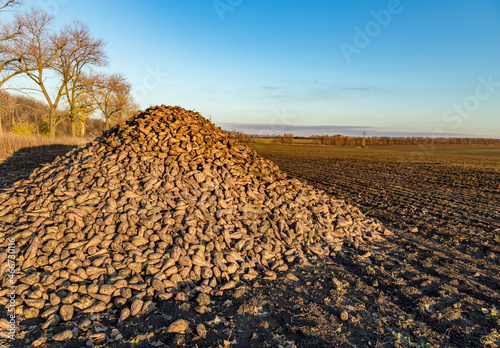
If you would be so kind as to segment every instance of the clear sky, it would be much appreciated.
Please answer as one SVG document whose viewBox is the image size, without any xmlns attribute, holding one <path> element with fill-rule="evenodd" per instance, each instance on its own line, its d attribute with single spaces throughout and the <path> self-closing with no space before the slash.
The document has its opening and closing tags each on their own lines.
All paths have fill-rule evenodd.
<svg viewBox="0 0 500 348">
<path fill-rule="evenodd" d="M 288 129 L 310 134 L 329 133 L 332 127 L 341 127 L 344 134 L 360 134 L 363 130 L 375 135 L 409 132 L 416 134 L 457 134 L 500 137 L 500 0 L 358 0 L 354 1 L 334 0 L 144 0 L 29 0 L 28 4 L 47 10 L 62 24 L 77 18 L 88 24 L 94 35 L 106 41 L 110 64 L 109 72 L 123 72 L 132 84 L 137 101 L 142 108 L 157 104 L 178 105 L 188 109 L 194 109 L 217 124 L 227 128 L 280 134 Z"/>
</svg>

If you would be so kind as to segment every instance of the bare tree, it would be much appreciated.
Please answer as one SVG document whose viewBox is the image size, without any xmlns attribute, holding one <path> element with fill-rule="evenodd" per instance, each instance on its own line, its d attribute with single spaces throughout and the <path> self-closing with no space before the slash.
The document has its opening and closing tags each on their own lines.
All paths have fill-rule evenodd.
<svg viewBox="0 0 500 348">
<path fill-rule="evenodd" d="M 295 136 L 291 133 L 285 133 L 282 139 L 283 143 L 291 143 L 289 144 L 293 143 L 294 137 Z"/>
<path fill-rule="evenodd" d="M 14 62 L 19 60 L 19 54 L 13 48 L 12 42 L 15 37 L 21 34 L 22 26 L 18 21 L 6 22 L 0 24 L 0 89 L 6 81 L 19 73 L 15 69 L 11 69 Z M 19 1 L 13 0 L 0 0 L 0 13 L 9 10 L 15 5 L 19 4 Z"/>
<path fill-rule="evenodd" d="M 101 111 L 105 119 L 105 128 L 106 130 L 110 128 L 111 124 L 118 123 L 137 108 L 132 99 L 130 91 L 131 91 L 131 85 L 126 80 L 124 76 L 120 74 L 113 74 L 111 75 L 99 75 L 93 77 L 94 82 L 91 91 L 91 95 L 96 104 L 97 108 Z"/>
<path fill-rule="evenodd" d="M 19 60 L 20 58 L 13 48 L 12 41 L 16 36 L 20 35 L 22 28 L 19 22 L 16 21 L 12 22 L 0 23 L 0 92 L 4 84 L 10 79 L 20 73 L 20 72 L 13 68 L 15 62 Z M 19 5 L 21 2 L 17 0 L 0 0 L 0 12 L 8 11 L 17 5 Z M 3 133 L 2 123 L 0 118 L 0 134 Z"/>
<path fill-rule="evenodd" d="M 54 68 L 65 82 L 64 91 L 67 100 L 71 125 L 72 136 L 75 137 L 77 132 L 77 126 L 85 123 L 85 118 L 93 112 L 93 107 L 88 95 L 89 88 L 93 82 L 85 76 L 85 69 L 94 66 L 104 66 L 106 63 L 106 55 L 103 49 L 104 45 L 103 41 L 95 39 L 91 36 L 88 26 L 76 20 L 70 25 L 65 26 L 61 32 L 55 36 L 53 40 L 56 46 L 60 48 L 61 52 L 57 57 Z"/>
<path fill-rule="evenodd" d="M 22 24 L 24 28 L 23 33 L 16 40 L 16 49 L 22 57 L 17 65 L 17 70 L 26 75 L 36 84 L 48 103 L 49 108 L 48 123 L 50 137 L 55 137 L 55 131 L 57 124 L 57 108 L 65 90 L 64 82 L 60 84 L 54 97 L 50 92 L 47 85 L 48 69 L 53 67 L 59 51 L 55 49 L 52 39 L 52 35 L 51 27 L 52 17 L 46 13 L 35 10 L 18 15 L 18 19 Z"/>
<path fill-rule="evenodd" d="M 18 16 L 19 20 L 23 25 L 24 29 L 21 35 L 15 40 L 17 44 L 17 51 L 23 54 L 17 66 L 19 71 L 26 75 L 37 85 L 39 90 L 45 98 L 49 107 L 48 121 L 50 138 L 55 137 L 57 125 L 72 113 L 63 113 L 58 110 L 60 102 L 66 97 L 70 106 L 78 95 L 68 95 L 79 88 L 79 81 L 84 68 L 88 66 L 104 64 L 105 58 L 102 41 L 91 38 L 89 32 L 88 27 L 78 22 L 64 28 L 58 33 L 51 32 L 52 17 L 42 11 L 32 10 L 32 11 Z M 55 91 L 51 92 L 48 88 L 56 83 Z M 48 81 L 47 77 L 54 77 Z M 50 84 L 46 83 L 50 80 Z"/>
<path fill-rule="evenodd" d="M 73 137 L 78 135 L 83 137 L 85 130 L 86 119 L 96 111 L 97 106 L 90 93 L 93 87 L 92 82 L 87 77 L 83 76 L 77 85 L 72 85 L 67 95 L 69 110 L 69 116 L 71 124 L 71 133 Z"/>
</svg>

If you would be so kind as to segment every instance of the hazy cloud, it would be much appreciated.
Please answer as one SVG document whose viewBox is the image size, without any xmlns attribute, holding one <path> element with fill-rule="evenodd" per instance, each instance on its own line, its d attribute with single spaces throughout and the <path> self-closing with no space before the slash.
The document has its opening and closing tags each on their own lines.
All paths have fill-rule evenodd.
<svg viewBox="0 0 500 348">
<path fill-rule="evenodd" d="M 257 124 L 235 123 L 222 123 L 217 125 L 228 131 L 240 131 L 252 135 L 270 135 L 282 135 L 285 133 L 291 133 L 297 136 L 302 136 L 307 137 L 313 135 L 334 135 L 339 134 L 349 136 L 362 136 L 364 131 L 368 137 L 380 137 L 384 136 L 395 137 L 436 137 L 436 133 L 426 132 L 399 132 L 379 130 L 370 126 L 308 126 L 279 124 Z M 478 135 L 471 134 L 449 133 L 437 135 L 440 137 L 457 137 L 461 138 L 478 137 Z"/>
<path fill-rule="evenodd" d="M 358 91 L 370 91 L 371 89 L 367 87 L 343 87 L 339 89 L 341 89 L 341 90 Z"/>
<path fill-rule="evenodd" d="M 293 95 L 289 94 L 282 94 L 278 95 L 269 95 L 265 97 L 268 99 L 285 99 L 294 97 Z"/>
<path fill-rule="evenodd" d="M 292 133 L 297 136 L 324 135 L 344 134 L 347 135 L 361 135 L 365 131 L 369 131 L 373 127 L 351 126 L 305 126 L 282 124 L 255 124 L 233 123 L 225 123 L 217 125 L 228 131 L 234 130 L 243 132 L 248 134 L 267 135 L 281 135 L 284 133 Z"/>
</svg>

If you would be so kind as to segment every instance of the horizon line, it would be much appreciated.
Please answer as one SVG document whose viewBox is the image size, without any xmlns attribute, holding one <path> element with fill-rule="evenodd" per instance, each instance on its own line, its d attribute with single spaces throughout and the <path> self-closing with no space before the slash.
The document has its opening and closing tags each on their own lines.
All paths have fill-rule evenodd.
<svg viewBox="0 0 500 348">
<path fill-rule="evenodd" d="M 331 135 L 358 136 L 362 137 L 364 132 L 366 132 L 366 137 L 418 137 L 441 138 L 480 138 L 499 139 L 499 136 L 464 133 L 443 133 L 419 131 L 412 132 L 406 131 L 383 131 L 371 126 L 315 126 L 276 124 L 260 124 L 238 123 L 218 123 L 216 125 L 227 131 L 239 131 L 252 136 L 265 136 L 269 137 L 282 135 L 285 133 L 291 133 L 295 136 L 304 137 Z"/>
</svg>

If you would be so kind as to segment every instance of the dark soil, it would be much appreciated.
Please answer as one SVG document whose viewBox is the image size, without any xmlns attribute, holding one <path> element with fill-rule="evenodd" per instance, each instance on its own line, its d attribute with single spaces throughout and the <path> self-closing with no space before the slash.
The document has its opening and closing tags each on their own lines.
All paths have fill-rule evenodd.
<svg viewBox="0 0 500 348">
<path fill-rule="evenodd" d="M 72 150 L 76 146 L 68 145 L 48 145 L 46 146 L 41 146 L 24 148 L 10 156 L 6 155 L 0 154 L 0 189 L 10 187 L 15 182 L 27 178 L 35 169 L 44 164 L 53 162 L 59 154 L 61 156 Z"/>
<path fill-rule="evenodd" d="M 25 347 L 44 334 L 48 339 L 43 347 L 84 347 L 92 336 L 94 346 L 103 347 L 332 347 L 500 347 L 500 169 L 495 165 L 500 158 L 495 158 L 486 165 L 475 158 L 473 162 L 457 160 L 449 156 L 419 157 L 372 151 L 357 155 L 350 151 L 323 151 L 324 147 L 266 146 L 255 147 L 260 154 L 275 161 L 281 169 L 359 207 L 366 213 L 383 221 L 395 235 L 385 236 L 386 241 L 361 247 L 357 250 L 345 247 L 335 257 L 327 259 L 311 259 L 311 265 L 293 267 L 290 272 L 273 281 L 263 280 L 248 284 L 241 284 L 221 297 L 213 298 L 207 313 L 199 314 L 194 311 L 196 304 L 193 298 L 183 302 L 171 300 L 159 304 L 153 314 L 119 323 L 115 314 L 93 317 L 91 326 L 79 334 L 81 338 L 58 343 L 51 340 L 53 334 L 64 330 L 77 328 L 83 317 L 44 332 L 38 326 L 39 320 L 22 320 L 15 341 L 3 343 L 15 347 Z M 39 160 L 22 160 L 0 165 L 0 184 L 4 188 L 27 175 Z M 181 317 L 190 322 L 190 331 L 178 334 L 166 333 L 168 325 Z M 205 339 L 198 337 L 195 328 L 200 323 L 204 324 L 208 332 Z M 112 329 L 117 329 L 124 338 L 113 339 Z M 43 162 L 50 161 L 50 157 L 43 157 Z M 416 227 L 418 232 L 409 232 Z"/>
</svg>

